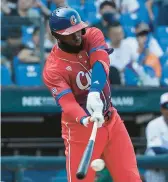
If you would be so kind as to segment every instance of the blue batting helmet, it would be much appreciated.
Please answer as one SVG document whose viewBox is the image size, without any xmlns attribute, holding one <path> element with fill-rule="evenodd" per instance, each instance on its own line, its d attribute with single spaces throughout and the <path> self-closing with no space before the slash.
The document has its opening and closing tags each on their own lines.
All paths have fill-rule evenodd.
<svg viewBox="0 0 168 182">
<path fill-rule="evenodd" d="M 84 22 L 81 20 L 80 16 L 77 11 L 69 7 L 61 7 L 59 8 L 58 8 L 52 12 L 49 20 L 50 30 L 54 32 L 63 35 L 69 35 L 78 31 L 82 29 L 87 27 L 88 25 Z"/>
</svg>

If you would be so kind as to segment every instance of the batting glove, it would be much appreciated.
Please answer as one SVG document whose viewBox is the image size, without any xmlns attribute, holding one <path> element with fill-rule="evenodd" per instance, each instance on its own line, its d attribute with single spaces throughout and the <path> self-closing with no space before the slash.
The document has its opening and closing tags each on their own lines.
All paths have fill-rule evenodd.
<svg viewBox="0 0 168 182">
<path fill-rule="evenodd" d="M 92 119 L 89 115 L 89 117 L 85 116 L 86 117 L 81 118 L 80 123 L 86 127 L 88 126 L 89 122 L 92 122 L 91 118 Z"/>
<path fill-rule="evenodd" d="M 96 112 L 102 113 L 103 111 L 103 106 L 104 106 L 102 101 L 100 97 L 100 93 L 98 92 L 91 92 L 88 94 L 86 106 L 87 109 L 91 115 L 91 117 L 93 113 Z"/>
<path fill-rule="evenodd" d="M 98 124 L 98 129 L 100 126 L 101 128 L 104 122 L 104 118 L 102 114 L 98 112 L 94 112 L 92 116 L 90 117 L 83 117 L 80 121 L 80 123 L 86 127 L 88 127 L 88 124 L 91 122 L 97 122 Z"/>
<path fill-rule="evenodd" d="M 105 122 L 104 117 L 101 112 L 95 112 L 97 111 L 93 112 L 91 119 L 93 122 L 97 122 L 98 124 L 98 128 L 102 127 L 103 123 Z"/>
</svg>

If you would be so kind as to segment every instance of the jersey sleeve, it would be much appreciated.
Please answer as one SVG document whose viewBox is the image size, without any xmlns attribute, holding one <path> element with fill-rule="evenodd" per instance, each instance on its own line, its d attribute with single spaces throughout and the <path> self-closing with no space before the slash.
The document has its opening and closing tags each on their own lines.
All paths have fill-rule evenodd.
<svg viewBox="0 0 168 182">
<path fill-rule="evenodd" d="M 105 41 L 104 35 L 103 34 L 99 29 L 95 28 L 91 28 L 91 29 L 88 36 L 89 46 L 89 51 L 90 61 L 91 67 L 97 61 L 101 62 L 102 63 L 107 74 L 108 76 L 109 70 L 110 61 L 109 58 L 109 53 L 113 52 L 112 51 L 111 49 L 108 49 L 108 47 Z"/>
<path fill-rule="evenodd" d="M 70 119 L 71 120 L 75 120 L 73 121 L 79 122 L 82 117 L 87 116 L 87 115 L 85 112 L 76 101 L 76 100 L 68 83 L 65 78 L 58 73 L 56 72 L 46 72 L 46 71 L 44 68 L 43 75 L 43 79 L 45 84 L 48 88 L 55 99 L 57 104 L 58 104 L 61 106 L 62 110 Z M 75 111 L 77 112 L 74 112 Z"/>
<path fill-rule="evenodd" d="M 62 76 L 58 73 L 57 72 L 53 73 L 48 71 L 47 73 L 46 69 L 43 73 L 43 79 L 45 84 L 49 89 L 52 95 L 55 99 L 58 102 L 60 98 L 69 93 L 72 93 L 70 86 L 68 84 Z"/>
</svg>

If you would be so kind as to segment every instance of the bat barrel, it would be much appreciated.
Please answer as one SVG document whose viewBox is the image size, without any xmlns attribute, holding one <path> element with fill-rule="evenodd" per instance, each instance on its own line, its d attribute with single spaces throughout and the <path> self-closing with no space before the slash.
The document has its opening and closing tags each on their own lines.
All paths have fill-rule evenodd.
<svg viewBox="0 0 168 182">
<path fill-rule="evenodd" d="M 83 154 L 82 159 L 80 163 L 77 171 L 76 176 L 78 179 L 84 179 L 87 173 L 89 166 L 92 155 L 93 150 L 94 146 L 94 140 L 89 140 L 88 144 Z"/>
</svg>

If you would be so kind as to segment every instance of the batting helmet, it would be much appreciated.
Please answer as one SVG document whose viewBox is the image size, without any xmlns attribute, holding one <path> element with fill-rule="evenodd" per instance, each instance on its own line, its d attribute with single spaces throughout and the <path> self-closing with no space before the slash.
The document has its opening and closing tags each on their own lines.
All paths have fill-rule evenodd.
<svg viewBox="0 0 168 182">
<path fill-rule="evenodd" d="M 52 31 L 61 35 L 69 35 L 87 27 L 88 25 L 84 22 L 81 20 L 80 16 L 77 11 L 69 7 L 60 7 L 53 11 L 50 17 L 49 22 L 50 27 L 51 31 Z"/>
</svg>

